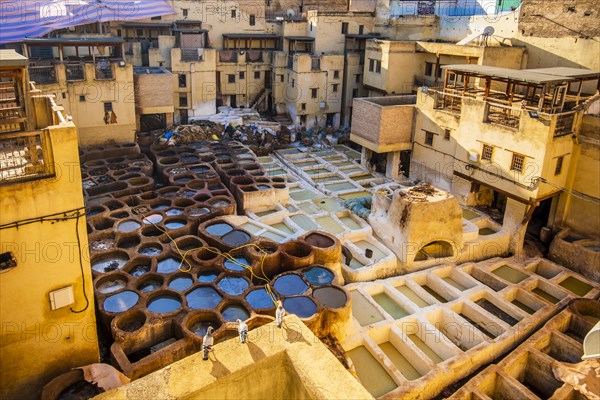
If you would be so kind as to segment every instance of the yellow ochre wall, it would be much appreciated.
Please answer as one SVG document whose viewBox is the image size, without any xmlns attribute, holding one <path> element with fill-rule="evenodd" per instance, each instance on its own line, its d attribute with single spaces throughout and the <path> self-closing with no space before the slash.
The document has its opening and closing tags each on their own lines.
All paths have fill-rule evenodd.
<svg viewBox="0 0 600 400">
<path fill-rule="evenodd" d="M 17 261 L 17 267 L 0 273 L 0 316 L 2 327 L 0 339 L 0 399 L 31 399 L 39 397 L 42 386 L 58 375 L 78 366 L 99 362 L 91 270 L 87 250 L 88 246 L 85 217 L 81 217 L 77 224 L 83 254 L 82 261 L 85 280 L 85 293 L 90 304 L 86 307 L 76 232 L 76 219 L 57 222 L 36 222 L 16 228 L 0 229 L 0 252 L 12 251 Z M 77 131 L 72 122 L 61 125 L 48 128 L 51 141 L 56 174 L 54 178 L 43 179 L 3 186 L 0 191 L 0 225 L 84 207 L 79 166 Z M 51 311 L 48 292 L 73 285 L 75 302 L 70 306 Z M 86 309 L 80 313 L 71 312 L 70 307 L 77 311 Z"/>
<path fill-rule="evenodd" d="M 64 113 L 71 115 L 79 133 L 79 145 L 86 146 L 110 142 L 119 143 L 130 143 L 134 141 L 136 128 L 133 73 L 133 68 L 131 64 L 126 64 L 123 68 L 114 63 L 112 65 L 114 79 L 101 80 L 95 79 L 95 71 L 94 64 L 85 63 L 85 80 L 67 82 L 65 65 L 56 65 L 57 83 L 49 84 L 36 84 L 36 88 L 41 90 L 43 95 L 53 94 L 57 104 L 64 107 Z M 105 124 L 104 102 L 111 102 L 117 119 L 116 123 Z M 85 101 L 81 101 L 80 96 L 85 96 Z"/>
</svg>

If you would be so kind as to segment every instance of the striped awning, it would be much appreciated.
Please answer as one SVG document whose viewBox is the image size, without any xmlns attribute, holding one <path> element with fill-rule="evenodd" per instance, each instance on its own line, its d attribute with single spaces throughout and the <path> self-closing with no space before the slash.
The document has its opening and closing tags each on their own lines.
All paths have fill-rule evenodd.
<svg viewBox="0 0 600 400">
<path fill-rule="evenodd" d="M 122 21 L 129 21 L 147 19 L 152 17 L 175 14 L 168 0 L 140 0 L 136 1 L 126 0 L 44 0 L 40 1 L 0 1 L 0 44 L 20 42 L 27 38 L 33 38 L 40 37 L 54 30 L 97 22 Z"/>
</svg>

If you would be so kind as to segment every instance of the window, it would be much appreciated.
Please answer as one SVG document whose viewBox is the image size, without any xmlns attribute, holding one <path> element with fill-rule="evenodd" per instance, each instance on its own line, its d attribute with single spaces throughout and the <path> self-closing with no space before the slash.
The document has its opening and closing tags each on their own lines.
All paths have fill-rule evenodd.
<svg viewBox="0 0 600 400">
<path fill-rule="evenodd" d="M 441 78 L 442 76 L 442 65 L 440 65 L 437 69 L 436 73 L 437 77 L 437 78 Z"/>
<path fill-rule="evenodd" d="M 80 95 L 79 97 L 79 101 L 81 102 L 86 101 L 86 96 L 84 95 Z"/>
<path fill-rule="evenodd" d="M 255 80 L 259 80 L 260 78 L 260 71 L 254 71 L 254 78 Z"/>
<path fill-rule="evenodd" d="M 182 13 L 183 17 L 187 17 L 188 15 L 188 9 L 182 9 Z"/>
<path fill-rule="evenodd" d="M 338 91 L 339 84 L 333 84 L 332 87 L 332 91 L 333 93 L 337 93 Z"/>
<path fill-rule="evenodd" d="M 342 23 L 341 33 L 344 34 L 348 34 L 348 31 L 349 23 L 345 22 Z"/>
<path fill-rule="evenodd" d="M 426 145 L 433 146 L 434 133 L 433 132 L 425 131 L 425 143 Z"/>
<path fill-rule="evenodd" d="M 564 158 L 564 156 L 559 156 L 557 159 L 555 171 L 555 175 L 560 175 L 560 172 L 561 174 Z"/>
<path fill-rule="evenodd" d="M 316 99 L 318 95 L 318 89 L 316 88 L 312 88 L 311 91 L 311 97 L 312 99 Z"/>
<path fill-rule="evenodd" d="M 313 31 L 313 24 L 311 20 L 309 27 L 311 32 Z"/>
<path fill-rule="evenodd" d="M 359 92 L 358 89 L 353 89 L 352 94 L 352 98 L 355 98 L 359 96 Z"/>
<path fill-rule="evenodd" d="M 104 104 L 103 102 L 104 108 L 104 112 L 109 112 L 113 111 L 112 103 L 110 102 L 105 102 Z"/>
<path fill-rule="evenodd" d="M 445 129 L 444 132 L 444 140 L 445 140 L 449 141 L 451 136 L 451 132 L 450 129 Z"/>
<path fill-rule="evenodd" d="M 151 20 L 161 20 L 161 16 L 154 16 L 156 17 L 151 17 Z M 186 14 L 183 15 L 186 16 Z"/>
<path fill-rule="evenodd" d="M 245 73 L 244 71 L 240 71 L 239 74 L 239 79 L 241 80 L 245 79 Z"/>
<path fill-rule="evenodd" d="M 372 72 L 374 71 L 374 67 L 375 61 L 374 59 L 369 59 L 369 71 Z"/>
<path fill-rule="evenodd" d="M 143 37 L 144 35 L 143 29 L 136 29 L 136 33 L 138 37 Z"/>
<path fill-rule="evenodd" d="M 493 151 L 494 147 L 486 144 L 484 144 L 483 146 L 482 153 L 482 157 L 481 155 L 482 160 L 492 161 Z"/>
<path fill-rule="evenodd" d="M 360 83 L 361 81 L 361 74 L 356 74 L 355 77 L 355 83 Z"/>
<path fill-rule="evenodd" d="M 362 35 L 364 32 L 364 25 L 359 25 L 359 35 Z"/>
<path fill-rule="evenodd" d="M 335 70 L 333 75 L 333 79 L 339 79 L 339 70 Z"/>
<path fill-rule="evenodd" d="M 236 9 L 232 9 L 231 12 L 231 18 L 234 19 L 236 18 Z"/>
<path fill-rule="evenodd" d="M 518 172 L 522 172 L 523 171 L 524 161 L 525 156 L 515 153 L 513 153 L 510 169 Z"/>
<path fill-rule="evenodd" d="M 278 76 L 280 76 L 280 82 L 284 82 L 284 75 L 282 74 Z"/>
<path fill-rule="evenodd" d="M 187 94 L 185 93 L 180 93 L 179 96 L 179 107 L 182 108 L 187 108 L 188 104 L 187 98 Z"/>
<path fill-rule="evenodd" d="M 256 18 L 255 15 L 250 15 L 249 18 L 249 24 L 250 26 L 254 26 L 256 22 Z"/>
<path fill-rule="evenodd" d="M 295 86 L 295 79 L 292 79 L 292 85 L 291 85 L 293 89 Z"/>
<path fill-rule="evenodd" d="M 17 262 L 13 253 L 11 252 L 7 252 L 0 254 L 0 271 L 8 270 L 17 266 Z"/>
<path fill-rule="evenodd" d="M 426 62 L 425 65 L 425 75 L 428 76 L 433 76 L 433 66 L 434 64 L 430 62 Z"/>
<path fill-rule="evenodd" d="M 376 69 L 375 72 L 377 73 L 381 73 L 381 61 L 377 60 L 376 61 L 376 66 L 375 64 Z"/>
<path fill-rule="evenodd" d="M 234 83 L 236 82 L 235 77 L 235 75 L 233 74 L 229 74 L 227 75 L 228 79 L 228 83 Z"/>
<path fill-rule="evenodd" d="M 301 110 L 304 111 L 306 110 L 306 103 L 301 103 Z"/>
<path fill-rule="evenodd" d="M 181 88 L 185 88 L 187 85 L 187 76 L 184 74 L 180 74 L 179 77 L 179 87 Z"/>
</svg>

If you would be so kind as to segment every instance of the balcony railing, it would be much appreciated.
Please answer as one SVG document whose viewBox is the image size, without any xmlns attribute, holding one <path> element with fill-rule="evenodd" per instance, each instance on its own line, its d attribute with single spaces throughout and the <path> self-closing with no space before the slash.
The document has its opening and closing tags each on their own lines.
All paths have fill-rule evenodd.
<svg viewBox="0 0 600 400">
<path fill-rule="evenodd" d="M 53 174 L 49 152 L 50 148 L 47 136 L 45 131 L 34 131 L 32 132 L 22 132 L 11 134 L 9 133 L 0 135 L 0 185 L 10 183 L 17 181 L 35 179 L 51 176 Z"/>
<path fill-rule="evenodd" d="M 85 63 L 74 63 L 72 64 L 65 64 L 67 82 L 68 81 L 78 81 L 85 80 Z"/>
<path fill-rule="evenodd" d="M 222 62 L 229 62 L 233 63 L 237 62 L 237 51 L 233 50 L 220 50 L 219 53 L 219 61 Z"/>
<path fill-rule="evenodd" d="M 553 137 L 557 137 L 571 134 L 574 132 L 575 112 L 570 112 L 568 113 L 561 114 L 556 117 L 556 121 L 554 133 Z"/>
<path fill-rule="evenodd" d="M 95 79 L 100 80 L 110 80 L 114 79 L 113 70 L 112 64 L 108 63 L 104 63 L 100 62 L 95 64 Z"/>
<path fill-rule="evenodd" d="M 54 64 L 47 66 L 30 66 L 29 69 L 30 80 L 38 84 L 51 84 L 57 82 L 56 71 Z"/>
<path fill-rule="evenodd" d="M 263 52 L 259 50 L 248 50 L 246 54 L 246 62 L 251 62 L 249 63 L 256 62 L 263 62 Z"/>
<path fill-rule="evenodd" d="M 457 95 L 435 91 L 434 104 L 434 109 L 442 110 L 457 114 L 461 114 L 462 104 L 462 96 Z"/>
<path fill-rule="evenodd" d="M 203 50 L 205 49 L 197 48 L 182 48 L 181 51 L 181 61 L 203 61 Z"/>
<path fill-rule="evenodd" d="M 514 129 L 518 129 L 520 123 L 520 119 L 522 114 L 522 110 L 515 108 L 499 104 L 494 104 L 487 102 L 485 112 L 484 122 L 489 123 L 493 123 L 497 124 Z"/>
</svg>

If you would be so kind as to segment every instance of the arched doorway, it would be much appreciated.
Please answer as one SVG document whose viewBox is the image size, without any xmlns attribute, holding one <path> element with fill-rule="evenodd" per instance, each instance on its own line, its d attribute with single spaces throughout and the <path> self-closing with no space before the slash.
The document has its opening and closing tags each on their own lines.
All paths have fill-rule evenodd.
<svg viewBox="0 0 600 400">
<path fill-rule="evenodd" d="M 427 244 L 420 249 L 415 257 L 414 261 L 422 261 L 430 259 L 452 257 L 454 254 L 454 248 L 452 244 L 446 241 L 434 241 Z"/>
</svg>

